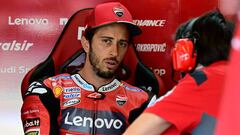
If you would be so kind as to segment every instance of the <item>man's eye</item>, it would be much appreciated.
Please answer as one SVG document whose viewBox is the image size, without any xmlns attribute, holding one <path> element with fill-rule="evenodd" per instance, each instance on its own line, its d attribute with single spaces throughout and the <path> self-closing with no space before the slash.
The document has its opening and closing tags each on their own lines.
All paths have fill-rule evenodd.
<svg viewBox="0 0 240 135">
<path fill-rule="evenodd" d="M 103 39 L 102 41 L 107 44 L 111 44 L 112 41 L 109 39 Z"/>
<path fill-rule="evenodd" d="M 124 47 L 128 46 L 128 42 L 120 42 L 119 45 L 120 47 Z"/>
</svg>

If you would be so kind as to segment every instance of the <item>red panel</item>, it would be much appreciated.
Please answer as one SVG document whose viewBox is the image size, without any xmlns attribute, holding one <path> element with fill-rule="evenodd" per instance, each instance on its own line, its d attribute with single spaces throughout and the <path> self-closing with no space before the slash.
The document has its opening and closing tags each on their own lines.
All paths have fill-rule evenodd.
<svg viewBox="0 0 240 135">
<path fill-rule="evenodd" d="M 180 18 L 180 22 L 182 22 L 186 21 L 186 20 L 191 18 L 194 17 L 201 15 L 206 12 L 210 10 L 213 10 L 218 8 L 218 0 L 200 0 L 196 1 L 196 0 L 195 1 L 187 0 L 181 0 L 179 3 L 180 10 L 179 14 Z"/>
<path fill-rule="evenodd" d="M 204 0 L 200 1 L 180 0 L 176 1 L 162 0 L 138 0 L 137 4 L 129 0 L 125 0 L 127 1 L 122 1 L 130 11 L 133 15 L 135 21 L 137 25 L 141 26 L 143 30 L 143 34 L 135 40 L 137 50 L 139 53 L 140 57 L 145 64 L 151 68 L 162 77 L 166 85 L 166 89 L 171 89 L 175 82 L 173 78 L 174 74 L 172 69 L 171 52 L 173 45 L 173 40 L 176 29 L 180 24 L 190 18 L 201 15 L 205 12 L 216 8 L 218 4 L 218 0 L 210 0 L 212 1 Z M 174 76 L 178 79 L 179 77 Z"/>
<path fill-rule="evenodd" d="M 170 89 L 173 85 L 172 77 L 171 58 L 170 54 L 173 43 L 172 39 L 172 35 L 175 31 L 175 29 L 178 25 L 179 16 L 178 15 L 178 1 L 161 0 L 149 1 L 143 0 L 139 0 L 137 3 L 138 6 L 136 6 L 136 3 L 124 1 L 124 3 L 129 9 L 132 13 L 136 24 L 140 26 L 144 33 L 135 40 L 137 50 L 139 53 L 140 57 L 145 64 L 151 68 L 157 73 L 162 76 L 165 83 L 167 89 Z"/>
</svg>

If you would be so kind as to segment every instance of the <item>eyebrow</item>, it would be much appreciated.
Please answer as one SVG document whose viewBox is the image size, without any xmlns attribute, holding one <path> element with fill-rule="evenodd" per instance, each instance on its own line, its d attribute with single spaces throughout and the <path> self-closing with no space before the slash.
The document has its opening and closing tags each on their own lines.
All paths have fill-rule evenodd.
<svg viewBox="0 0 240 135">
<path fill-rule="evenodd" d="M 99 38 L 103 38 L 114 39 L 113 37 L 106 36 L 102 36 Z"/>
<path fill-rule="evenodd" d="M 112 39 L 113 40 L 115 38 L 107 36 L 102 36 L 99 38 L 103 38 Z M 119 40 L 122 41 L 129 42 L 129 40 L 121 39 Z"/>
</svg>

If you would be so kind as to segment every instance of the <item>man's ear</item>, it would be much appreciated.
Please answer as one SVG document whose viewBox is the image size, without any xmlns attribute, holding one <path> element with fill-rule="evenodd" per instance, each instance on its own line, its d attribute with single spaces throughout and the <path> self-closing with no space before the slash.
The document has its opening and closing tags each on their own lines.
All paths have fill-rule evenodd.
<svg viewBox="0 0 240 135">
<path fill-rule="evenodd" d="M 85 52 L 88 53 L 89 53 L 90 47 L 89 41 L 84 37 L 86 36 L 82 36 L 81 41 L 82 46 Z"/>
</svg>

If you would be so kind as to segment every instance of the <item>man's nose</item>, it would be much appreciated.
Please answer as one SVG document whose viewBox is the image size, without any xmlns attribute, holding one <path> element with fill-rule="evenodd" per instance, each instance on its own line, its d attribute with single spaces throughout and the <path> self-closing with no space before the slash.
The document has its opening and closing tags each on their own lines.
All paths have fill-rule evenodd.
<svg viewBox="0 0 240 135">
<path fill-rule="evenodd" d="M 111 47 L 110 54 L 115 57 L 116 56 L 118 55 L 118 47 L 117 43 L 115 43 L 111 45 Z"/>
</svg>

